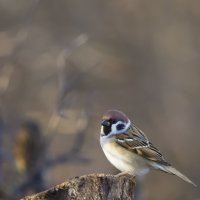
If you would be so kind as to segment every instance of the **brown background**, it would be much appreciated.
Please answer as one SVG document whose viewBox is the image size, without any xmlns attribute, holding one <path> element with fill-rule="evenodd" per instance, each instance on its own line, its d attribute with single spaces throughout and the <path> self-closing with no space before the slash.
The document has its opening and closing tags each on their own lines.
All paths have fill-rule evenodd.
<svg viewBox="0 0 200 200">
<path fill-rule="evenodd" d="M 66 152 L 77 144 L 76 135 L 81 131 L 85 132 L 81 135 L 77 148 L 82 144 L 79 154 L 90 160 L 83 162 L 78 159 L 56 164 L 52 167 L 45 170 L 44 175 L 45 188 L 49 187 L 62 182 L 71 177 L 97 172 L 118 173 L 105 158 L 99 144 L 99 137 L 101 116 L 105 110 L 112 108 L 123 110 L 148 137 L 163 153 L 166 159 L 192 179 L 196 184 L 200 185 L 200 160 L 199 156 L 200 148 L 199 142 L 200 136 L 200 69 L 199 65 L 200 61 L 200 2 L 196 0 L 153 1 L 137 0 L 31 0 L 0 0 L 0 112 L 5 128 L 0 136 L 1 150 L 7 157 L 0 165 L 1 188 L 11 193 L 13 187 L 20 183 L 22 175 L 17 171 L 13 154 L 13 148 L 18 127 L 25 119 L 32 119 L 37 121 L 45 138 L 51 137 L 46 153 L 46 158 L 55 158 Z M 143 178 L 138 187 L 138 200 L 200 200 L 200 190 L 175 177 L 159 172 L 153 172 Z"/>
</svg>

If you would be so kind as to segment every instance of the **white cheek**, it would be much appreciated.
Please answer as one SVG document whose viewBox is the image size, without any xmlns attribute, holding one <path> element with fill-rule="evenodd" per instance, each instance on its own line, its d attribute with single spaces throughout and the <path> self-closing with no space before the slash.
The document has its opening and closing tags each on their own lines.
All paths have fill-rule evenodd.
<svg viewBox="0 0 200 200">
<path fill-rule="evenodd" d="M 129 119 L 128 123 L 126 123 L 120 122 L 120 121 L 115 124 L 112 125 L 111 129 L 111 133 L 112 135 L 116 134 L 120 134 L 125 132 L 126 131 L 127 131 L 131 124 L 131 123 Z M 117 130 L 117 125 L 119 125 L 120 124 L 124 124 L 125 125 L 124 129 L 120 130 Z"/>
</svg>

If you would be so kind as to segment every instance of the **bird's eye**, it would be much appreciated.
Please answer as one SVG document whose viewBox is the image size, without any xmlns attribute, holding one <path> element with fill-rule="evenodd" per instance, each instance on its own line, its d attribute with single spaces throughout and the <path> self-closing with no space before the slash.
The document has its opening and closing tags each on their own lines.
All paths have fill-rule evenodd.
<svg viewBox="0 0 200 200">
<path fill-rule="evenodd" d="M 102 126 L 110 126 L 112 124 L 107 120 L 103 120 L 101 123 Z"/>
<path fill-rule="evenodd" d="M 111 119 L 110 120 L 111 125 L 112 124 L 116 124 L 117 122 L 117 120 Z"/>
<path fill-rule="evenodd" d="M 125 126 L 124 124 L 118 124 L 116 128 L 117 128 L 118 131 L 122 130 L 126 127 Z"/>
</svg>

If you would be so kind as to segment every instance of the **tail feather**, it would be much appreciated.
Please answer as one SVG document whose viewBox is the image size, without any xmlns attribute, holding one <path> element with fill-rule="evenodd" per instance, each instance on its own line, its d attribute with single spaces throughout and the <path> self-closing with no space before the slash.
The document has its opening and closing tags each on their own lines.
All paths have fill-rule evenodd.
<svg viewBox="0 0 200 200">
<path fill-rule="evenodd" d="M 169 173 L 177 176 L 187 182 L 195 186 L 196 187 L 198 186 L 187 177 L 179 171 L 178 170 L 171 166 L 163 166 L 161 170 L 162 170 Z"/>
</svg>

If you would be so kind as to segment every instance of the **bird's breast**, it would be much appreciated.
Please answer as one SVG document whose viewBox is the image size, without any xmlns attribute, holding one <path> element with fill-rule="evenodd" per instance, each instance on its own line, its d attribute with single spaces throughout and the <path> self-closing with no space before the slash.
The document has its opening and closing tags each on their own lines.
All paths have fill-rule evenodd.
<svg viewBox="0 0 200 200">
<path fill-rule="evenodd" d="M 149 171 L 147 166 L 146 166 L 144 161 L 140 157 L 128 150 L 127 150 L 119 145 L 114 141 L 110 140 L 111 141 L 106 141 L 101 139 L 101 145 L 105 155 L 112 165 L 113 165 L 120 171 L 129 173 L 133 175 L 137 174 L 138 175 L 142 175 L 148 172 Z"/>
</svg>

